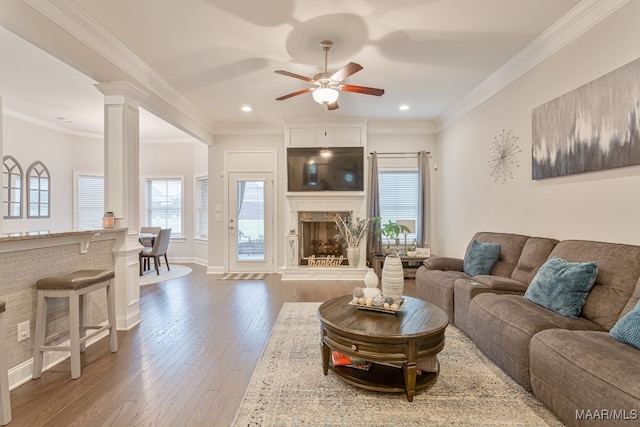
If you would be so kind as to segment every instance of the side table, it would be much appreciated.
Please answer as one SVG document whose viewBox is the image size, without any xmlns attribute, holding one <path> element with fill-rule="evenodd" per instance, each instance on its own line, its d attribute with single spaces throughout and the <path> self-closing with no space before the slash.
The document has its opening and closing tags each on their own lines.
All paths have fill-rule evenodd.
<svg viewBox="0 0 640 427">
<path fill-rule="evenodd" d="M 415 273 L 418 268 L 422 265 L 424 260 L 428 259 L 430 257 L 420 257 L 418 256 L 412 257 L 406 256 L 400 256 L 403 265 L 404 277 L 411 279 L 415 278 Z M 375 255 L 372 260 L 373 268 L 379 279 L 381 279 L 382 275 L 382 270 L 386 256 L 384 255 Z"/>
</svg>

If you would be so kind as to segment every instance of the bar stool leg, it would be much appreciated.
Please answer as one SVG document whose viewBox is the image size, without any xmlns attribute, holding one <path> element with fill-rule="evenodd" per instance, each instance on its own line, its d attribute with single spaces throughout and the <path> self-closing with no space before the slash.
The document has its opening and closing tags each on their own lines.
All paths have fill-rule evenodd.
<svg viewBox="0 0 640 427">
<path fill-rule="evenodd" d="M 71 291 L 69 294 L 69 305 L 70 315 L 69 319 L 70 333 L 70 348 L 71 370 L 71 375 L 72 379 L 78 379 L 81 375 L 80 350 L 80 309 L 79 296 L 76 291 Z"/>
<path fill-rule="evenodd" d="M 35 379 L 41 376 L 43 368 L 43 352 L 41 348 L 45 343 L 47 308 L 47 301 L 43 291 L 38 291 L 37 299 L 36 322 L 35 329 L 34 346 L 33 369 L 32 378 Z"/>
<path fill-rule="evenodd" d="M 115 304 L 115 299 L 114 282 L 111 278 L 106 288 L 107 296 L 107 301 L 108 319 L 110 326 L 110 348 L 111 352 L 117 352 L 118 348 L 117 331 L 116 323 Z"/>
<path fill-rule="evenodd" d="M 10 397 L 7 362 L 5 350 L 4 323 L 3 313 L 0 313 L 0 333 L 2 334 L 0 337 L 0 425 L 7 425 L 11 420 L 11 412 Z"/>
<path fill-rule="evenodd" d="M 85 330 L 86 322 L 86 313 L 87 309 L 86 300 L 86 294 L 80 294 L 79 297 L 79 336 L 81 340 L 87 335 L 86 334 L 86 328 Z M 86 346 L 86 341 L 81 341 L 80 346 L 80 352 L 85 352 Z"/>
</svg>

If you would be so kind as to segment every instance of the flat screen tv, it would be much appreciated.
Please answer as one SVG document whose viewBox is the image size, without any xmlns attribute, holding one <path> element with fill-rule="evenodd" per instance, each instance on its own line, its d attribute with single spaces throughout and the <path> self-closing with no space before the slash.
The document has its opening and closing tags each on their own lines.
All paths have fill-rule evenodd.
<svg viewBox="0 0 640 427">
<path fill-rule="evenodd" d="M 312 148 L 287 148 L 287 157 L 288 192 L 323 191 L 363 191 L 364 159 L 364 147 L 331 147 L 325 148 L 316 147 Z"/>
</svg>

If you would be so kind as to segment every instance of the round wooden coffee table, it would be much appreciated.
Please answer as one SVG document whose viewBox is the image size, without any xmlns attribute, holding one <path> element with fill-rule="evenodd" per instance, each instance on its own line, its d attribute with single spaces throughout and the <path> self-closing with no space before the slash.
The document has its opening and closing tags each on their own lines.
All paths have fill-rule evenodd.
<svg viewBox="0 0 640 427">
<path fill-rule="evenodd" d="M 449 320 L 445 312 L 434 305 L 419 299 L 404 296 L 407 301 L 402 310 L 394 314 L 364 310 L 348 304 L 353 297 L 348 295 L 332 299 L 322 304 L 318 310 L 318 316 L 321 322 L 321 342 L 324 374 L 327 375 L 329 369 L 345 381 L 355 386 L 373 391 L 406 393 L 407 400 L 411 402 L 417 390 L 425 389 L 435 383 L 439 372 L 437 356 L 444 346 L 445 337 L 444 333 Z M 331 351 L 337 351 L 353 359 L 364 360 L 372 363 L 368 370 L 342 366 L 335 367 L 331 362 Z"/>
</svg>

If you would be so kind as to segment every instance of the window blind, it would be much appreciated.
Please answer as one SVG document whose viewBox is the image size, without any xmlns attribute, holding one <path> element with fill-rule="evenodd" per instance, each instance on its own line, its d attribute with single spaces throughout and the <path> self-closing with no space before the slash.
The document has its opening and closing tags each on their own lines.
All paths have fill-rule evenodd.
<svg viewBox="0 0 640 427">
<path fill-rule="evenodd" d="M 196 209 L 197 213 L 196 226 L 196 237 L 205 239 L 208 238 L 208 177 L 199 177 L 196 181 L 196 202 L 197 204 Z"/>
<path fill-rule="evenodd" d="M 379 170 L 378 176 L 379 180 L 379 191 L 381 223 L 385 225 L 390 219 L 393 223 L 399 220 L 417 220 L 418 215 L 419 193 L 419 184 L 418 171 L 413 169 L 409 170 Z M 416 230 L 412 233 L 407 233 L 407 243 L 410 244 L 413 240 L 417 238 Z M 402 244 L 404 244 L 404 233 L 399 236 Z M 386 244 L 386 238 L 383 237 L 383 244 Z"/>
<path fill-rule="evenodd" d="M 172 228 L 172 236 L 182 236 L 182 180 L 178 178 L 172 179 L 147 179 L 146 184 L 145 208 L 146 210 L 146 225 L 155 227 L 168 228 Z"/>
<path fill-rule="evenodd" d="M 77 180 L 77 215 L 78 221 L 77 230 L 83 230 L 102 229 L 102 220 L 104 213 L 104 176 L 83 174 L 79 174 Z"/>
</svg>

